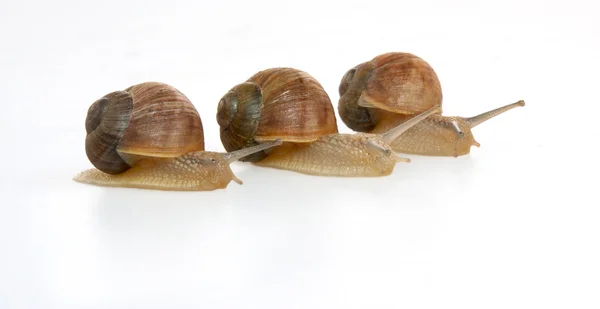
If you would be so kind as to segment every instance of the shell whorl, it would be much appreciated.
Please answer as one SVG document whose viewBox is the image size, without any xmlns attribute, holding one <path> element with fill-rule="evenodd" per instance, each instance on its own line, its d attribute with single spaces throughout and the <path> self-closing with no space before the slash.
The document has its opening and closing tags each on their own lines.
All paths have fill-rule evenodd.
<svg viewBox="0 0 600 309">
<path fill-rule="evenodd" d="M 245 82 L 234 87 L 226 94 L 222 98 L 219 103 L 217 111 L 217 121 L 220 126 L 220 137 L 225 149 L 229 152 L 253 146 L 259 144 L 254 139 L 255 134 L 259 124 L 262 108 L 262 94 L 258 85 L 250 82 Z M 249 161 L 254 162 L 262 159 L 267 155 L 263 152 L 259 152 L 240 159 L 240 161 Z"/>
<path fill-rule="evenodd" d="M 128 92 L 122 91 L 117 91 L 107 95 L 93 103 L 89 108 L 85 123 L 87 135 L 85 145 L 86 153 L 91 163 L 98 169 L 109 174 L 118 174 L 123 172 L 130 168 L 130 167 L 121 157 L 117 151 L 118 146 L 128 125 L 133 107 L 133 98 Z"/>
<path fill-rule="evenodd" d="M 245 82 L 234 87 L 221 99 L 218 109 L 217 120 L 221 128 L 221 139 L 228 152 L 251 146 L 263 141 L 268 141 L 278 139 L 289 142 L 312 142 L 321 136 L 338 132 L 335 115 L 331 101 L 321 85 L 311 76 L 307 73 L 293 68 L 273 68 L 258 72 Z M 261 152 L 240 160 L 255 162 L 265 157 L 266 152 Z"/>
<path fill-rule="evenodd" d="M 373 129 L 377 124 L 376 116 L 372 114 L 373 109 L 385 110 L 393 113 L 410 115 L 420 113 L 442 103 L 442 94 L 440 82 L 433 68 L 421 58 L 409 53 L 392 52 L 380 55 L 367 62 L 360 64 L 346 73 L 340 85 L 340 97 L 338 108 L 341 118 L 347 126 L 356 131 L 367 132 Z"/>
<path fill-rule="evenodd" d="M 340 97 L 338 105 L 338 112 L 344 124 L 353 130 L 359 132 L 370 132 L 376 125 L 373 120 L 369 109 L 358 105 L 359 98 L 365 89 L 373 71 L 373 64 L 370 62 L 366 62 L 349 70 L 343 77 L 339 87 L 339 93 Z"/>
</svg>

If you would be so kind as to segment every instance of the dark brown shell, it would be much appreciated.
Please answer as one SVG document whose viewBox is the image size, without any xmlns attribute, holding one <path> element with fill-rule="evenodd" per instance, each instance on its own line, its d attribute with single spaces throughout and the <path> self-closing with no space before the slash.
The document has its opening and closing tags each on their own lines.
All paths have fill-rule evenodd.
<svg viewBox="0 0 600 309">
<path fill-rule="evenodd" d="M 188 98 L 176 89 L 166 84 L 154 82 L 147 82 L 130 87 L 123 91 L 114 92 L 97 101 L 90 107 L 86 121 L 86 153 L 94 166 L 105 173 L 114 174 L 122 173 L 135 163 L 138 157 L 175 157 L 193 151 L 204 150 L 204 140 L 202 123 L 199 114 Z"/>
<path fill-rule="evenodd" d="M 121 173 L 130 167 L 121 157 L 116 150 L 121 139 L 127 127 L 133 106 L 133 100 L 130 94 L 124 91 L 118 91 L 106 95 L 92 104 L 88 110 L 85 126 L 87 134 L 85 144 L 86 154 L 93 165 L 98 169 L 106 173 L 113 174 Z"/>
<path fill-rule="evenodd" d="M 361 64 L 348 71 L 343 77 L 339 87 L 340 99 L 338 105 L 338 110 L 343 121 L 346 125 L 356 131 L 367 132 L 377 126 L 369 109 L 379 109 L 400 114 L 414 114 L 423 112 L 442 103 L 442 92 L 440 83 L 436 73 L 430 65 L 422 59 L 412 54 L 395 52 L 380 55 L 369 61 Z"/>
<path fill-rule="evenodd" d="M 279 139 L 289 142 L 312 142 L 321 136 L 338 132 L 334 110 L 329 97 L 317 80 L 305 72 L 291 68 L 273 68 L 256 73 L 246 82 L 233 87 L 221 100 L 218 107 L 217 120 L 221 128 L 221 140 L 227 151 L 233 151 L 257 144 L 258 142 Z M 265 157 L 265 153 L 259 153 L 242 159 L 242 161 L 256 161 Z"/>
</svg>

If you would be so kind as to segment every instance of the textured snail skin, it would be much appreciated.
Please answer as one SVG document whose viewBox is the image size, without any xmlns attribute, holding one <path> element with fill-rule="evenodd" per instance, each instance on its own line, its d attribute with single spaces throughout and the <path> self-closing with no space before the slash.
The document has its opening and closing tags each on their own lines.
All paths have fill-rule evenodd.
<svg viewBox="0 0 600 309">
<path fill-rule="evenodd" d="M 232 180 L 240 184 L 242 183 L 233 173 L 228 164 L 219 153 L 199 151 L 186 154 L 176 158 L 149 158 L 138 160 L 135 166 L 120 174 L 112 175 L 94 169 L 86 170 L 73 179 L 78 182 L 103 186 L 136 188 L 179 191 L 210 191 L 227 187 Z"/>
<path fill-rule="evenodd" d="M 475 139 L 472 132 L 472 128 L 513 108 L 525 106 L 525 102 L 521 100 L 520 101 L 497 108 L 472 117 L 464 117 L 433 115 L 415 125 L 406 131 L 402 136 L 391 143 L 393 150 L 402 153 L 430 156 L 451 156 L 456 157 L 469 154 L 472 146 L 481 146 Z M 377 109 L 371 111 L 374 119 L 377 119 L 378 124 L 372 131 L 372 133 L 378 133 L 385 132 L 399 124 L 404 123 L 415 116 L 402 115 L 391 113 Z"/>
<path fill-rule="evenodd" d="M 391 174 L 397 161 L 397 158 L 379 135 L 365 134 L 331 134 L 320 138 L 313 142 L 307 143 L 285 143 L 279 147 L 273 148 L 265 159 L 254 163 L 256 165 L 294 171 L 310 175 L 352 177 L 370 177 L 385 176 Z M 369 140 L 374 141 L 389 152 L 372 152 L 366 146 Z"/>
<path fill-rule="evenodd" d="M 471 146 L 479 146 L 479 143 L 475 141 L 471 129 L 462 117 L 449 117 L 438 115 L 432 115 L 403 133 L 401 138 L 394 140 L 391 144 L 392 149 L 397 152 L 409 154 L 432 156 L 455 156 L 453 157 L 469 154 Z M 392 114 L 392 116 L 384 119 L 380 119 L 378 126 L 370 132 L 375 133 L 383 133 L 411 118 L 413 116 Z M 375 111 L 376 117 L 380 117 L 384 114 L 390 114 L 384 111 Z"/>
</svg>

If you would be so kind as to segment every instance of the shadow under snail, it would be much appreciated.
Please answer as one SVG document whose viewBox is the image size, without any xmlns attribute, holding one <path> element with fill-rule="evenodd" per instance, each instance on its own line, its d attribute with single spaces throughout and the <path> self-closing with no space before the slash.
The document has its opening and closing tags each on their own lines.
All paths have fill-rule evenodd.
<svg viewBox="0 0 600 309">
<path fill-rule="evenodd" d="M 429 64 L 422 59 L 410 53 L 393 52 L 380 55 L 371 60 L 358 65 L 346 72 L 339 86 L 340 99 L 338 105 L 338 111 L 342 120 L 349 128 L 359 132 L 380 133 L 388 130 L 435 106 L 442 106 L 442 90 L 437 75 Z M 516 107 L 525 105 L 523 100 L 471 117 L 462 117 L 433 115 L 406 131 L 402 136 L 391 143 L 392 149 L 401 153 L 436 156 L 461 156 L 469 153 L 471 146 L 481 146 L 473 137 L 471 129 L 485 121 Z"/>
<path fill-rule="evenodd" d="M 247 155 L 281 144 L 280 139 L 238 151 L 226 153 L 204 151 L 204 140 L 202 122 L 199 114 L 188 98 L 172 86 L 155 82 L 147 82 L 132 86 L 124 90 L 110 93 L 93 103 L 88 111 L 85 124 L 87 133 L 85 147 L 87 156 L 96 169 L 86 170 L 75 176 L 74 181 L 104 186 L 141 188 L 150 189 L 191 191 L 212 190 L 227 187 L 231 180 L 243 184 L 231 171 L 229 164 Z"/>
<path fill-rule="evenodd" d="M 342 134 L 338 133 L 334 109 L 328 96 L 318 81 L 306 72 L 291 68 L 273 68 L 257 72 L 245 82 L 235 86 L 226 93 L 219 102 L 217 112 L 217 120 L 220 126 L 220 137 L 226 151 L 233 151 L 279 139 L 283 141 L 282 145 L 262 151 L 240 160 L 252 162 L 256 165 L 294 171 L 306 174 L 328 176 L 382 176 L 389 175 L 398 161 L 408 162 L 410 160 L 396 156 L 389 145 L 405 131 L 430 115 L 441 112 L 439 107 L 433 106 L 429 109 L 395 127 L 380 134 L 359 133 L 353 134 Z"/>
</svg>

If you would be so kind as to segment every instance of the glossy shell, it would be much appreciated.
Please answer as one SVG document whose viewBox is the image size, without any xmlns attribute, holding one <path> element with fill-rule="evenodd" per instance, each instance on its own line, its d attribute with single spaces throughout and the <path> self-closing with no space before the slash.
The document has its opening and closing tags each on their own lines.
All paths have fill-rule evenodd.
<svg viewBox="0 0 600 309">
<path fill-rule="evenodd" d="M 96 168 L 108 174 L 118 174 L 127 170 L 141 157 L 175 157 L 193 151 L 204 150 L 204 142 L 202 122 L 197 111 L 188 98 L 176 89 L 163 83 L 147 82 L 130 87 L 122 91 L 118 91 L 108 94 L 94 103 L 89 109 L 86 121 L 86 152 L 89 159 Z"/>
<path fill-rule="evenodd" d="M 254 145 L 259 142 L 280 139 L 287 142 L 313 142 L 321 136 L 338 132 L 334 110 L 329 97 L 317 80 L 305 72 L 291 68 L 274 68 L 258 72 L 245 82 L 234 87 L 220 99 L 217 114 L 217 120 L 220 126 L 221 140 L 227 151 L 233 151 Z M 241 159 L 244 161 L 257 161 L 265 157 L 266 153 L 262 152 Z"/>
<path fill-rule="evenodd" d="M 351 69 L 343 76 L 339 88 L 340 99 L 338 105 L 338 110 L 343 121 L 346 125 L 356 131 L 367 132 L 373 129 L 377 125 L 371 112 L 374 108 L 400 114 L 415 114 L 423 112 L 442 103 L 442 92 L 439 80 L 435 72 L 429 64 L 422 59 L 410 53 L 394 53 L 380 54 L 372 60 L 361 64 Z"/>
</svg>

